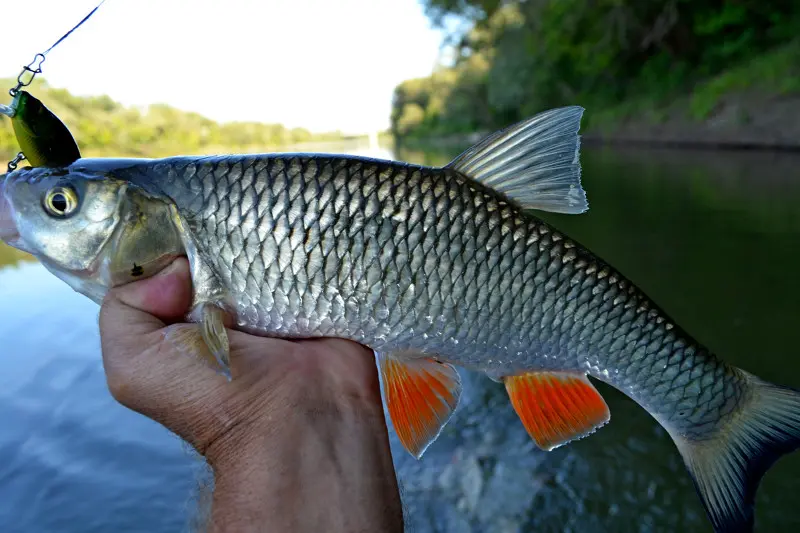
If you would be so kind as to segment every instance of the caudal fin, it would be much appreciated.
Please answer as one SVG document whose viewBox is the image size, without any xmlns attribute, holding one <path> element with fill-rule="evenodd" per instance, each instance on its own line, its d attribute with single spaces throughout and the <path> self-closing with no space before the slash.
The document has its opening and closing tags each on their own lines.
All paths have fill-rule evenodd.
<svg viewBox="0 0 800 533">
<path fill-rule="evenodd" d="M 754 499 L 760 480 L 773 463 L 783 455 L 800 448 L 800 391 L 767 383 L 746 373 L 749 382 L 748 393 L 742 406 L 731 414 L 728 421 L 708 439 L 694 440 L 672 434 L 673 438 L 682 456 L 716 532 L 736 533 L 753 531 L 754 523 Z"/>
</svg>

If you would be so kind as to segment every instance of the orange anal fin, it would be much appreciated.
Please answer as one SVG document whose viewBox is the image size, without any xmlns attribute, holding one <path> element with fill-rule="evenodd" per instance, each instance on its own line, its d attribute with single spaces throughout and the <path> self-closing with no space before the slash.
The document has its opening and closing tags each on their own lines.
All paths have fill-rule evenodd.
<svg viewBox="0 0 800 533">
<path fill-rule="evenodd" d="M 404 448 L 416 458 L 420 458 L 424 451 L 437 437 L 451 416 L 457 406 L 461 390 L 461 382 L 457 371 L 452 365 L 441 363 L 429 358 L 409 357 L 409 354 L 379 354 L 378 360 L 387 407 L 395 430 Z"/>
<path fill-rule="evenodd" d="M 589 435 L 610 420 L 610 412 L 604 400 L 585 375 L 562 372 L 532 372 L 521 375 L 505 377 L 504 382 L 513 406 L 529 434 L 540 448 L 548 451 L 568 442 Z"/>
</svg>

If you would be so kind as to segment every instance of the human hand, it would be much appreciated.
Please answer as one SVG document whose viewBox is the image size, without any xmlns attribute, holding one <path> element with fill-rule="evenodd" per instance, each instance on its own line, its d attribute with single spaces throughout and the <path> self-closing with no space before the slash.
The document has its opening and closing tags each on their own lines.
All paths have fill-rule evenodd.
<svg viewBox="0 0 800 533">
<path fill-rule="evenodd" d="M 182 437 L 207 459 L 216 476 L 211 529 L 303 531 L 402 530 L 402 514 L 380 396 L 378 376 L 371 350 L 341 338 L 293 341 L 259 337 L 229 330 L 232 381 L 228 381 L 196 353 L 203 345 L 186 341 L 198 337 L 199 325 L 180 323 L 191 303 L 191 282 L 187 260 L 181 258 L 155 277 L 111 290 L 101 307 L 100 324 L 104 363 L 110 392 L 122 404 L 153 419 Z"/>
</svg>

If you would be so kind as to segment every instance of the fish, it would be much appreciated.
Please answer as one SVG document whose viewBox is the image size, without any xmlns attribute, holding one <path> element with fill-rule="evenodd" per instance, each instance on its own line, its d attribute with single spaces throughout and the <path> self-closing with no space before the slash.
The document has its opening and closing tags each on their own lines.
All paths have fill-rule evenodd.
<svg viewBox="0 0 800 533">
<path fill-rule="evenodd" d="M 0 106 L 0 113 L 10 117 L 15 135 L 22 151 L 31 166 L 40 167 L 62 167 L 70 164 L 81 158 L 80 150 L 74 138 L 64 123 L 39 100 L 25 90 L 16 93 L 11 106 Z"/>
<path fill-rule="evenodd" d="M 187 317 L 195 333 L 184 342 L 210 354 L 223 373 L 229 366 L 227 327 L 256 335 L 289 338 L 340 337 L 360 343 L 374 350 L 387 410 L 402 446 L 418 459 L 439 434 L 458 405 L 462 391 L 458 367 L 480 372 L 503 384 L 522 424 L 538 447 L 548 451 L 590 434 L 610 421 L 609 408 L 591 380 L 605 382 L 633 399 L 664 427 L 679 450 L 715 532 L 750 531 L 754 528 L 754 497 L 761 477 L 779 457 L 800 446 L 800 391 L 765 381 L 725 362 L 685 331 L 631 281 L 588 249 L 535 215 L 537 211 L 579 215 L 589 209 L 581 182 L 580 129 L 584 108 L 572 106 L 548 110 L 490 135 L 441 168 L 345 155 L 288 153 L 133 159 L 81 159 L 60 168 L 23 168 L 7 174 L 0 184 L 0 239 L 37 257 L 53 274 L 99 304 L 109 289 L 157 274 L 177 257 L 188 257 L 193 283 L 192 307 Z"/>
</svg>

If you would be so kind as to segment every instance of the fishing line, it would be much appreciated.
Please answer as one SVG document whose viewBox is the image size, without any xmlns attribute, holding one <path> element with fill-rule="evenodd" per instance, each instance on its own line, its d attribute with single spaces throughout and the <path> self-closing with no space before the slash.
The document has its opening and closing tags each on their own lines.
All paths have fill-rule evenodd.
<svg viewBox="0 0 800 533">
<path fill-rule="evenodd" d="M 80 21 L 45 51 L 42 53 L 37 53 L 33 60 L 28 65 L 24 66 L 17 79 L 17 85 L 8 91 L 12 98 L 16 96 L 21 88 L 29 86 L 37 75 L 42 73 L 42 65 L 46 59 L 46 55 L 62 42 L 89 19 L 94 15 L 97 10 L 101 7 L 105 0 L 101 0 L 99 4 L 93 9 Z M 26 81 L 24 79 L 26 73 L 31 73 L 30 79 Z"/>
<path fill-rule="evenodd" d="M 41 53 L 37 53 L 31 62 L 23 67 L 17 78 L 16 86 L 10 89 L 9 93 L 12 98 L 12 103 L 8 106 L 0 104 L 0 114 L 7 116 L 13 120 L 16 114 L 21 90 L 25 87 L 31 85 L 37 75 L 42 73 L 42 66 L 48 53 L 61 43 L 95 14 L 106 0 L 101 0 L 97 6 L 92 9 L 89 13 L 47 49 Z M 13 160 L 8 163 L 8 172 L 15 170 L 20 162 L 27 160 L 25 155 L 21 150 Z M 58 122 L 58 118 L 52 115 L 55 121 Z M 66 128 L 62 124 L 61 128 Z"/>
</svg>

